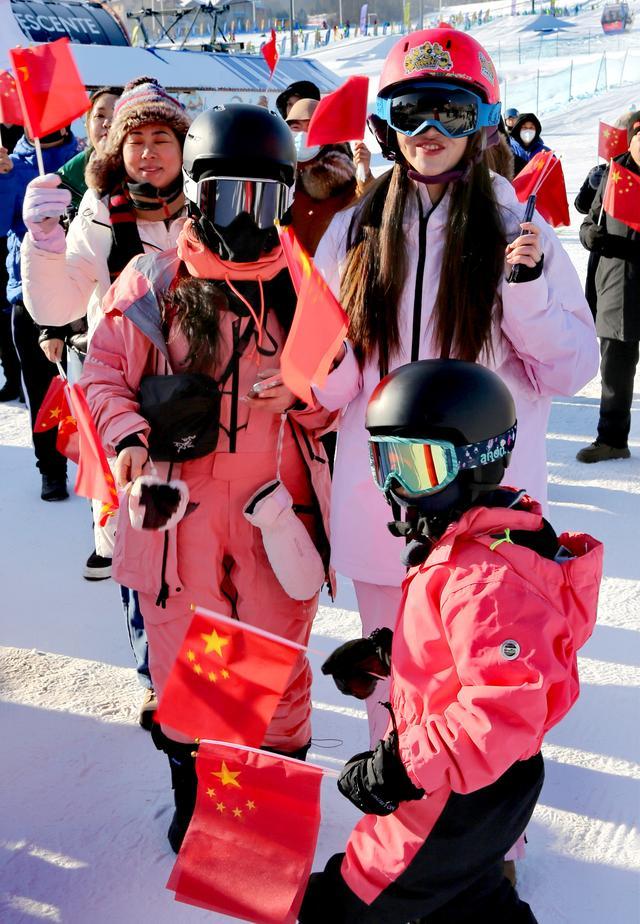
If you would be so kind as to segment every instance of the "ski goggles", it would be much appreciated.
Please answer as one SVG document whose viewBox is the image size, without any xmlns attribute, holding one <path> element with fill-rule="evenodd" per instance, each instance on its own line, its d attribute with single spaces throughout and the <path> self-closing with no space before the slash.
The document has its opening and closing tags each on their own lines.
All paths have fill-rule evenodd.
<svg viewBox="0 0 640 924">
<path fill-rule="evenodd" d="M 517 429 L 516 424 L 508 430 L 488 440 L 457 447 L 446 441 L 424 440 L 382 435 L 372 435 L 369 440 L 370 460 L 374 480 L 378 488 L 384 492 L 395 482 L 401 486 L 408 496 L 417 497 L 437 493 L 453 482 L 460 470 L 476 468 L 500 460 L 513 450 Z"/>
<path fill-rule="evenodd" d="M 264 230 L 273 227 L 276 220 L 280 220 L 289 208 L 292 197 L 292 189 L 285 184 L 275 180 L 259 180 L 239 178 L 205 178 L 197 182 L 184 175 L 184 189 L 186 198 L 197 206 L 201 213 L 207 217 L 212 223 L 221 228 L 228 227 L 239 215 L 246 213 L 251 217 L 259 229 Z"/>
<path fill-rule="evenodd" d="M 501 103 L 487 104 L 476 93 L 453 84 L 431 82 L 422 86 L 418 85 L 409 91 L 387 98 L 378 97 L 376 101 L 376 112 L 394 130 L 410 137 L 417 136 L 432 126 L 447 137 L 456 138 L 465 137 L 474 133 L 483 127 L 496 126 L 500 121 Z"/>
</svg>

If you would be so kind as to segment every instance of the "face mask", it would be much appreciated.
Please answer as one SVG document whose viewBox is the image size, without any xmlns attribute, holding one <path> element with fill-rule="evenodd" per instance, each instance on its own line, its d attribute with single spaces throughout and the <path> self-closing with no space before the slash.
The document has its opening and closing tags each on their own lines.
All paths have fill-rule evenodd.
<svg viewBox="0 0 640 924">
<path fill-rule="evenodd" d="M 535 130 L 525 130 L 520 132 L 520 136 L 523 142 L 528 145 L 533 141 L 536 135 Z"/>
<path fill-rule="evenodd" d="M 311 146 L 306 146 L 307 132 L 294 132 L 293 135 L 297 159 L 298 163 L 305 163 L 315 158 L 321 150 L 321 146 L 317 145 Z"/>
<path fill-rule="evenodd" d="M 207 218 L 201 217 L 198 222 L 205 241 L 206 245 L 223 260 L 240 263 L 250 263 L 259 260 L 261 256 L 271 251 L 278 243 L 278 234 L 276 228 L 259 229 L 247 213 L 242 213 L 233 220 L 227 227 L 219 228 Z"/>
</svg>

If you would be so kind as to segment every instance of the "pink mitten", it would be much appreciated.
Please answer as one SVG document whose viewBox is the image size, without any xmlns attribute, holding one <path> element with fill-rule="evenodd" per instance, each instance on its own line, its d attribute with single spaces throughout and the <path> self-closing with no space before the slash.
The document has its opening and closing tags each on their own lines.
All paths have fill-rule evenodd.
<svg viewBox="0 0 640 924">
<path fill-rule="evenodd" d="M 38 248 L 53 253 L 64 253 L 66 245 L 64 231 L 58 220 L 72 200 L 69 189 L 60 188 L 61 179 L 56 173 L 34 178 L 27 186 L 23 206 L 23 220 L 33 240 Z"/>
</svg>

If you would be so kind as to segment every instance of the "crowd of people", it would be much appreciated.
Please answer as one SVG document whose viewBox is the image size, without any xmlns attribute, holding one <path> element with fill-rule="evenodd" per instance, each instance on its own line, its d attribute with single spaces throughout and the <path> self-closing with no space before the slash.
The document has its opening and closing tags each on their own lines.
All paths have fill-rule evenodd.
<svg viewBox="0 0 640 924">
<path fill-rule="evenodd" d="M 374 179 L 366 143 L 309 145 L 307 131 L 321 94 L 308 80 L 292 84 L 277 98 L 277 111 L 242 103 L 219 106 L 190 121 L 182 105 L 151 77 L 94 91 L 87 117 L 88 148 L 82 152 L 69 128 L 41 140 L 46 174 L 38 176 L 34 144 L 27 134 L 0 154 L 0 231 L 7 241 L 7 303 L 2 315 L 3 400 L 26 399 L 33 422 L 59 362 L 84 390 L 123 500 L 119 514 L 102 527 L 94 510 L 92 551 L 82 571 L 88 580 L 112 577 L 119 585 L 143 697 L 139 720 L 168 759 L 176 807 L 167 838 L 178 853 L 197 800 L 196 744 L 176 729 L 154 722 L 154 711 L 189 623 L 191 602 L 307 645 L 322 584 L 335 591 L 335 571 L 354 581 L 363 637 L 338 648 L 322 666 L 343 692 L 366 700 L 372 749 L 349 760 L 338 781 L 341 792 L 365 813 L 346 846 L 311 878 L 298 920 L 304 923 L 345 922 L 535 922 L 534 912 L 516 893 L 514 869 L 543 780 L 541 742 L 577 698 L 576 653 L 593 629 L 603 549 L 589 537 L 557 536 L 548 520 L 545 440 L 552 397 L 574 394 L 595 376 L 598 364 L 595 312 L 602 358 L 603 394 L 597 441 L 577 457 L 590 462 L 627 456 L 630 406 L 639 339 L 633 306 L 638 300 L 637 232 L 600 212 L 608 168 L 590 174 L 576 204 L 587 215 L 580 236 L 599 264 L 590 268 L 587 296 L 555 232 L 537 214 L 528 222 L 510 181 L 544 145 L 537 115 L 500 109 L 498 76 L 489 56 L 468 33 L 443 26 L 405 36 L 387 56 L 370 125 L 391 168 Z M 349 316 L 349 330 L 324 383 L 304 402 L 283 383 L 280 361 L 297 300 L 276 225 L 290 225 Z M 301 652 L 262 743 L 269 750 L 304 761 L 311 742 L 311 669 Z M 57 450 L 55 430 L 33 436 L 43 502 L 67 498 L 66 459 Z M 128 508 L 141 478 L 146 486 L 180 485 L 180 512 L 158 506 L 147 529 Z M 298 529 L 295 581 L 285 535 L 267 544 L 255 513 L 266 499 Z M 630 150 L 617 160 L 640 174 L 640 112 L 626 119 Z M 415 53 L 436 43 L 449 55 L 444 69 Z"/>
</svg>

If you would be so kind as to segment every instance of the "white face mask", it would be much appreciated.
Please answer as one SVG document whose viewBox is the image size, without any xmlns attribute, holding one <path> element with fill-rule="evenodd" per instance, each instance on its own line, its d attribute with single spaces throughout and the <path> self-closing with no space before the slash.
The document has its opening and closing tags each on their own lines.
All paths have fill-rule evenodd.
<svg viewBox="0 0 640 924">
<path fill-rule="evenodd" d="M 307 146 L 307 132 L 293 132 L 294 144 L 298 163 L 305 163 L 310 161 L 317 156 L 321 149 L 320 145 Z"/>
<path fill-rule="evenodd" d="M 536 130 L 524 130 L 520 132 L 520 136 L 522 140 L 525 144 L 530 144 L 534 139 L 536 135 Z"/>
</svg>

